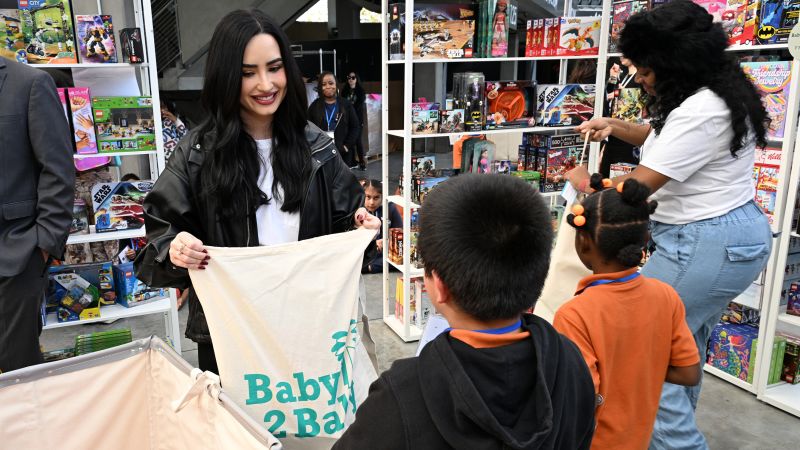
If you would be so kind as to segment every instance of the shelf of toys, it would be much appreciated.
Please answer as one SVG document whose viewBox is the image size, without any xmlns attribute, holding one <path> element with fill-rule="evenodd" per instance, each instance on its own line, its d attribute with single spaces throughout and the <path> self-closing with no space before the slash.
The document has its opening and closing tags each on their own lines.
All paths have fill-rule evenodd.
<svg viewBox="0 0 800 450">
<path fill-rule="evenodd" d="M 605 70 L 611 0 L 605 1 L 600 16 L 576 17 L 570 15 L 570 5 L 565 5 L 563 17 L 542 18 L 540 29 L 538 19 L 516 24 L 517 1 L 485 0 L 475 3 L 415 6 L 414 2 L 396 3 L 383 2 L 382 59 L 384 63 L 382 72 L 383 98 L 388 98 L 388 74 L 390 65 L 402 65 L 404 86 L 403 104 L 413 106 L 403 108 L 403 129 L 388 129 L 389 113 L 388 102 L 383 103 L 383 186 L 389 186 L 388 155 L 388 136 L 403 138 L 403 172 L 395 194 L 393 185 L 384 198 L 384 212 L 392 204 L 403 210 L 403 229 L 390 230 L 384 222 L 383 321 L 405 341 L 418 340 L 430 310 L 421 276 L 425 272 L 416 252 L 417 209 L 430 189 L 456 172 L 506 173 L 523 178 L 550 200 L 557 224 L 559 198 L 564 182 L 561 176 L 571 161 L 582 159 L 583 141 L 572 129 L 582 121 L 602 113 L 603 101 L 594 84 L 566 84 L 568 60 L 593 60 L 598 62 L 596 83 L 602 83 Z M 486 63 L 513 64 L 513 77 L 517 76 L 517 62 L 549 61 L 560 62 L 559 84 L 538 86 L 529 80 L 505 82 L 486 80 L 481 72 L 447 74 L 447 63 L 477 63 L 476 70 Z M 444 81 L 437 81 L 436 98 L 443 101 L 413 103 L 415 67 L 434 65 L 437 75 L 453 76 L 453 96 L 445 100 Z M 461 157 L 453 156 L 452 167 L 446 155 L 412 155 L 413 141 L 450 137 L 450 144 L 460 145 Z M 509 39 L 512 24 L 524 38 L 526 49 L 517 51 L 517 45 Z M 588 160 L 595 167 L 600 145 L 592 144 Z M 401 273 L 397 276 L 388 274 L 391 266 Z M 549 102 L 538 102 L 539 94 Z"/>
<path fill-rule="evenodd" d="M 165 314 L 166 338 L 180 351 L 180 339 L 175 290 L 151 289 L 135 278 L 129 251 L 143 245 L 145 235 L 142 200 L 165 165 L 151 7 L 150 0 L 105 1 L 99 0 L 28 0 L 17 2 L 17 9 L 0 9 L 0 31 L 7 38 L 0 49 L 0 56 L 26 63 L 36 68 L 61 69 L 74 87 L 59 88 L 58 93 L 73 137 L 76 178 L 76 198 L 65 260 L 49 268 L 50 281 L 42 314 L 44 330 L 150 314 Z M 145 180 L 119 181 L 121 165 L 139 173 Z"/>
</svg>

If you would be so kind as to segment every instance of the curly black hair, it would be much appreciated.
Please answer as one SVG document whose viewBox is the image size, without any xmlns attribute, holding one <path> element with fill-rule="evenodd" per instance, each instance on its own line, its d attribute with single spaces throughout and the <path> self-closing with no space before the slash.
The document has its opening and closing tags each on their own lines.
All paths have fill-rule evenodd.
<svg viewBox="0 0 800 450">
<path fill-rule="evenodd" d="M 620 193 L 616 188 L 608 189 L 604 187 L 602 174 L 592 174 L 590 185 L 596 192 L 588 196 L 581 204 L 585 221 L 584 225 L 575 225 L 576 214 L 570 213 L 567 217 L 567 222 L 576 229 L 586 231 L 597 245 L 601 254 L 609 261 L 617 261 L 627 267 L 636 267 L 642 259 L 643 252 L 648 240 L 648 232 L 649 217 L 657 207 L 657 201 L 647 201 L 651 191 L 647 186 L 632 178 L 625 179 Z"/>
<path fill-rule="evenodd" d="M 669 114 L 690 96 L 700 89 L 706 87 L 723 99 L 730 111 L 733 134 L 730 150 L 734 158 L 747 142 L 748 128 L 752 128 L 756 143 L 762 147 L 767 146 L 766 133 L 770 121 L 756 89 L 743 72 L 737 59 L 731 54 L 724 52 L 728 44 L 728 39 L 720 24 L 713 22 L 713 17 L 702 7 L 688 0 L 676 0 L 648 11 L 637 13 L 627 21 L 620 37 L 619 45 L 624 56 L 630 59 L 635 66 L 652 70 L 656 75 L 655 90 L 657 95 L 651 96 L 647 104 L 651 118 L 651 125 L 657 133 L 661 131 Z"/>
</svg>

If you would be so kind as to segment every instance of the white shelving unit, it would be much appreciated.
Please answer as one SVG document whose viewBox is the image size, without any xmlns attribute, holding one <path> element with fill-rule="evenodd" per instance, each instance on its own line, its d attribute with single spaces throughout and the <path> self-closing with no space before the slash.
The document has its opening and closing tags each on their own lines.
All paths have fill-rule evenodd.
<svg viewBox="0 0 800 450">
<path fill-rule="evenodd" d="M 154 29 L 150 0 L 71 0 L 73 19 L 76 14 L 111 14 L 116 31 L 130 26 L 141 29 L 146 62 L 140 64 L 118 63 L 105 64 L 94 63 L 31 65 L 31 67 L 53 69 L 135 69 L 142 95 L 152 97 L 157 150 L 104 153 L 85 155 L 74 155 L 75 159 L 110 156 L 131 157 L 148 157 L 150 165 L 150 178 L 154 181 L 165 167 L 163 142 L 160 138 L 162 131 L 158 85 L 158 77 L 155 59 Z M 101 317 L 92 319 L 58 323 L 54 314 L 48 314 L 47 322 L 43 329 L 48 330 L 90 323 L 155 314 L 162 314 L 164 318 L 167 338 L 177 352 L 181 352 L 181 346 L 176 294 L 174 289 L 169 289 L 169 296 L 144 305 L 127 308 L 121 305 L 100 306 Z M 136 230 L 129 230 L 105 233 L 94 233 L 70 236 L 67 243 L 76 244 L 142 237 L 146 234 L 143 228 Z M 119 46 L 118 34 L 115 34 L 116 42 Z"/>
<path fill-rule="evenodd" d="M 410 234 L 410 209 L 420 206 L 410 201 L 412 139 L 425 139 L 468 134 L 490 135 L 495 134 L 556 131 L 570 130 L 574 127 L 545 127 L 507 128 L 461 133 L 411 134 L 411 105 L 413 97 L 414 75 L 414 64 L 438 64 L 446 67 L 447 63 L 497 64 L 506 62 L 561 61 L 560 82 L 565 84 L 567 73 L 567 60 L 597 60 L 597 75 L 596 82 L 598 87 L 595 104 L 595 115 L 603 115 L 604 89 L 610 18 L 611 0 L 603 0 L 599 55 L 528 57 L 438 59 L 413 59 L 412 51 L 413 45 L 411 29 L 413 22 L 414 1 L 405 1 L 405 54 L 403 60 L 388 60 L 388 0 L 383 0 L 382 5 L 383 24 L 381 37 L 382 47 L 382 95 L 385 100 L 382 104 L 382 145 L 383 151 L 382 166 L 384 187 L 389 185 L 388 148 L 388 136 L 403 138 L 403 196 L 384 196 L 383 210 L 387 211 L 390 202 L 404 207 L 403 222 L 404 237 Z M 410 239 L 403 239 L 403 264 L 396 264 L 388 260 L 384 251 L 383 308 L 383 321 L 406 342 L 418 340 L 422 333 L 421 329 L 411 324 L 409 320 L 400 321 L 388 305 L 395 291 L 390 288 L 389 267 L 394 267 L 401 272 L 405 289 L 403 296 L 403 317 L 410 317 L 409 293 L 412 278 L 424 276 L 424 269 L 414 268 L 410 262 Z M 388 93 L 388 73 L 390 65 L 402 65 L 404 71 L 403 122 L 403 130 L 389 130 Z M 592 144 L 589 165 L 593 168 L 597 167 L 598 144 Z M 384 248 L 387 249 L 388 223 L 383 224 Z M 556 202 L 560 192 L 542 194 Z M 569 2 L 566 2 L 564 16 L 568 15 Z M 524 27 L 517 32 L 524 32 Z"/>
</svg>

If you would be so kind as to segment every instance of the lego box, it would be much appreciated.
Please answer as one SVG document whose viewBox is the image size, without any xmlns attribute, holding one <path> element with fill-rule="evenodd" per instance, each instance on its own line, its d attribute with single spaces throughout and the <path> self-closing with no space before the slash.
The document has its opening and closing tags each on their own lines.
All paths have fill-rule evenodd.
<svg viewBox="0 0 800 450">
<path fill-rule="evenodd" d="M 94 109 L 94 117 L 97 130 L 97 138 L 100 148 L 100 153 L 111 152 L 138 151 L 156 150 L 155 132 L 152 97 L 93 97 L 92 102 Z"/>
<path fill-rule="evenodd" d="M 140 64 L 144 62 L 144 55 L 142 37 L 141 32 L 139 28 L 124 28 L 119 32 L 120 45 L 123 63 Z"/>
<path fill-rule="evenodd" d="M 24 33 L 22 31 L 19 9 L 0 9 L 0 34 L 3 38 L 3 42 L 0 45 L 0 56 L 23 63 L 27 63 L 27 56 Z"/>
<path fill-rule="evenodd" d="M 133 262 L 129 262 L 113 266 L 113 276 L 117 291 L 117 299 L 118 303 L 128 308 L 147 304 L 163 298 L 167 296 L 167 289 L 159 288 L 151 288 L 135 277 Z"/>
<path fill-rule="evenodd" d="M 450 133 L 463 132 L 465 125 L 464 119 L 465 109 L 451 109 L 449 110 L 440 110 L 440 132 L 445 133 Z"/>
<path fill-rule="evenodd" d="M 73 64 L 77 63 L 74 44 L 75 37 L 69 0 L 18 0 L 20 24 L 23 36 L 27 61 L 31 64 Z"/>
<path fill-rule="evenodd" d="M 154 183 L 150 181 L 135 181 L 136 182 L 101 183 L 94 185 L 91 192 L 95 221 L 95 231 L 99 233 L 140 228 L 144 227 L 144 216 L 143 201 L 146 195 L 152 188 Z"/>
<path fill-rule="evenodd" d="M 414 59 L 473 58 L 475 39 L 475 23 L 476 15 L 475 11 L 470 5 L 450 4 L 426 4 L 415 4 L 413 27 L 413 55 Z"/>
<path fill-rule="evenodd" d="M 75 17 L 77 34 L 80 52 L 81 63 L 117 63 L 117 56 L 112 19 L 110 15 L 76 15 Z"/>
</svg>

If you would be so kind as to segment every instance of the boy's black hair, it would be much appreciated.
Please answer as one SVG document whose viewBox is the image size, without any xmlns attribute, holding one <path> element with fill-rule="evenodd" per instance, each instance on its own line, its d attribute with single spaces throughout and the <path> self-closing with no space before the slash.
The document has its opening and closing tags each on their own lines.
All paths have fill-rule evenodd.
<svg viewBox="0 0 800 450">
<path fill-rule="evenodd" d="M 467 314 L 482 321 L 512 318 L 532 307 L 541 293 L 549 268 L 553 234 L 549 209 L 540 194 L 520 179 L 506 175 L 466 174 L 448 179 L 429 193 L 419 214 L 420 230 L 417 249 L 425 263 L 425 271 L 429 275 L 434 271 L 452 293 L 454 303 Z"/>
<path fill-rule="evenodd" d="M 630 178 L 624 181 L 621 194 L 616 188 L 604 189 L 602 174 L 592 174 L 590 182 L 590 186 L 597 191 L 587 197 L 581 204 L 584 209 L 583 215 L 586 221 L 582 226 L 575 226 L 575 214 L 569 214 L 566 221 L 576 229 L 585 231 L 597 245 L 600 252 L 609 262 L 615 260 L 627 267 L 635 267 L 641 262 L 649 234 L 649 216 L 656 210 L 657 202 L 647 200 L 651 193 L 648 187 L 634 179 Z"/>
<path fill-rule="evenodd" d="M 137 181 L 141 179 L 135 174 L 133 173 L 128 173 L 124 175 L 123 175 L 120 180 L 123 181 Z"/>
</svg>

